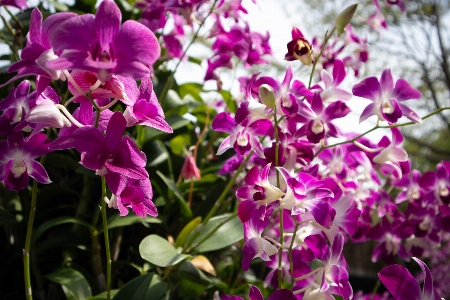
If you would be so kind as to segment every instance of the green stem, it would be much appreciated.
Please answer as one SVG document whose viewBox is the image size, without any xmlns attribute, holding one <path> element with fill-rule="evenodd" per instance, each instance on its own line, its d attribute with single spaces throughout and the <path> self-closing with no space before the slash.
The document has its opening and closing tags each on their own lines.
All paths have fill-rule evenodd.
<svg viewBox="0 0 450 300">
<path fill-rule="evenodd" d="M 205 23 L 205 22 L 212 13 L 218 0 L 215 0 L 211 7 L 211 8 L 206 16 L 200 24 L 198 28 L 194 34 L 193 37 L 190 42 L 187 46 L 183 53 L 174 69 L 171 73 L 165 84 L 161 93 L 159 97 L 159 102 L 163 102 L 169 89 L 170 89 L 173 79 L 174 75 L 178 68 L 180 64 L 183 60 L 187 53 L 187 52 L 198 36 L 201 29 Z"/>
<path fill-rule="evenodd" d="M 328 30 L 325 34 L 324 42 L 322 46 L 321 50 L 318 55 L 315 59 L 310 76 L 309 80 L 308 89 L 311 87 L 312 80 L 315 69 L 318 62 L 324 50 L 329 39 L 332 35 L 336 29 L 336 26 L 334 26 L 332 30 L 328 36 Z"/>
<path fill-rule="evenodd" d="M 296 236 L 297 231 L 300 224 L 296 222 L 295 228 L 289 248 L 289 252 L 290 268 L 291 275 L 292 281 L 291 288 L 294 286 L 295 282 L 293 279 L 294 279 L 294 275 L 293 258 L 293 254 L 292 252 L 293 246 Z"/>
<path fill-rule="evenodd" d="M 15 14 L 12 13 L 7 7 L 8 6 L 3 6 L 3 7 L 6 11 L 17 24 L 18 27 L 22 30 L 23 30 L 23 27 L 21 23 Z"/>
<path fill-rule="evenodd" d="M 33 299 L 32 292 L 31 284 L 30 267 L 30 254 L 31 240 L 33 229 L 33 224 L 36 210 L 37 188 L 37 181 L 33 179 L 32 195 L 32 199 L 29 216 L 26 236 L 25 247 L 23 250 L 24 272 L 25 288 L 26 299 L 29 300 Z"/>
<path fill-rule="evenodd" d="M 198 228 L 194 233 L 191 238 L 186 244 L 183 250 L 188 249 L 196 238 L 198 237 L 201 232 L 201 231 L 215 213 L 220 206 L 222 202 L 225 198 L 231 188 L 239 175 L 240 175 L 244 167 L 255 151 L 251 150 L 247 157 L 244 160 L 238 168 L 233 176 L 230 180 L 220 196 L 219 197 L 215 204 L 209 212 L 208 214 Z"/>
<path fill-rule="evenodd" d="M 386 125 L 382 126 L 378 125 L 377 121 L 377 125 L 363 133 L 352 139 L 325 146 L 322 146 L 319 150 L 313 157 L 317 157 L 323 150 L 328 148 L 332 148 L 336 146 L 351 143 L 353 143 L 362 137 L 380 128 L 387 129 L 406 126 L 412 125 L 416 125 L 418 123 L 412 122 L 408 122 L 396 124 Z M 421 118 L 424 120 L 445 110 L 449 110 L 450 108 L 450 107 L 443 107 L 430 113 Z"/>
<path fill-rule="evenodd" d="M 380 279 L 378 279 L 375 286 L 372 291 L 370 298 L 370 300 L 373 300 L 375 297 L 380 286 L 381 286 L 381 282 Z"/>
<path fill-rule="evenodd" d="M 279 142 L 278 125 L 277 112 L 276 107 L 275 105 L 274 112 L 275 134 L 275 138 L 276 142 L 275 147 L 275 167 L 278 167 L 279 163 Z M 283 279 L 282 264 L 283 258 L 282 256 L 283 252 L 281 246 L 280 249 L 279 254 L 278 277 L 278 285 L 280 289 L 282 286 Z M 284 241 L 283 218 L 283 210 L 280 205 L 279 213 L 280 231 L 280 244 L 283 245 Z M 280 188 L 280 182 L 279 173 L 277 169 L 276 172 L 277 187 Z"/>
<path fill-rule="evenodd" d="M 110 300 L 111 278 L 111 263 L 112 263 L 110 251 L 109 237 L 107 220 L 106 211 L 106 203 L 104 199 L 106 195 L 106 182 L 104 176 L 101 177 L 102 183 L 102 205 L 101 209 L 102 213 L 103 224 L 105 243 L 106 254 L 107 264 L 107 273 L 106 288 L 107 300 Z"/>
</svg>

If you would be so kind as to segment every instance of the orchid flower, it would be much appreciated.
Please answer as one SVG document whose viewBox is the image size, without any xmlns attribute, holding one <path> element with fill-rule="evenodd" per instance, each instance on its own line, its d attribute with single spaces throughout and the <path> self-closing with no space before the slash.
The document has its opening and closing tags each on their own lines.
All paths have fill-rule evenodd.
<svg viewBox="0 0 450 300">
<path fill-rule="evenodd" d="M 419 115 L 403 103 L 404 101 L 412 99 L 418 99 L 421 97 L 421 93 L 417 90 L 411 87 L 409 83 L 403 79 L 398 79 L 395 84 L 395 88 L 392 75 L 390 69 L 385 69 L 382 74 L 380 81 L 375 77 L 370 77 L 365 79 L 353 87 L 353 95 L 374 101 L 366 107 L 362 113 L 359 121 L 362 122 L 373 115 L 377 115 L 380 121 L 387 121 L 390 123 L 396 123 L 398 119 L 403 116 L 416 123 L 423 123 Z"/>
</svg>

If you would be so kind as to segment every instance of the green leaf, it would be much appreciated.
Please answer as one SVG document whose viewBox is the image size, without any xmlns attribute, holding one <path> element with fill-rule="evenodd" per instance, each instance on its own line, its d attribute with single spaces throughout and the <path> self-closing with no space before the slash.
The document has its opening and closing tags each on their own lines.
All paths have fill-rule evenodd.
<svg viewBox="0 0 450 300">
<path fill-rule="evenodd" d="M 155 265 L 162 267 L 173 266 L 186 259 L 192 256 L 184 254 L 179 254 L 175 248 L 168 241 L 157 235 L 149 235 L 141 241 L 139 247 L 139 251 L 142 258 L 146 260 Z"/>
<path fill-rule="evenodd" d="M 181 192 L 173 181 L 167 177 L 159 171 L 156 171 L 156 172 L 174 194 L 180 204 L 181 213 L 186 217 L 188 218 L 192 218 L 192 214 L 193 215 L 191 210 L 188 206 Z"/>
<path fill-rule="evenodd" d="M 105 291 L 101 293 L 92 297 L 87 298 L 86 300 L 106 300 L 107 298 L 107 292 Z M 110 298 L 113 299 L 115 295 L 119 292 L 119 289 L 112 289 L 114 290 L 110 290 Z"/>
<path fill-rule="evenodd" d="M 177 237 L 175 243 L 175 247 L 182 247 L 185 243 L 187 238 L 191 232 L 193 230 L 199 225 L 201 221 L 201 217 L 196 217 L 196 218 L 190 221 L 181 231 Z"/>
<path fill-rule="evenodd" d="M 108 229 L 119 227 L 127 226 L 138 223 L 154 223 L 158 224 L 163 222 L 158 218 L 149 216 L 145 218 L 142 218 L 138 216 L 130 214 L 125 216 L 121 216 L 117 213 L 108 218 Z"/>
<path fill-rule="evenodd" d="M 84 300 L 87 298 L 92 296 L 91 289 L 87 281 L 82 274 L 78 271 L 74 269 L 70 268 L 63 268 L 44 276 L 49 280 L 57 283 L 61 285 L 64 292 L 68 300 Z"/>
<path fill-rule="evenodd" d="M 352 18 L 357 8 L 358 4 L 359 3 L 355 3 L 355 4 L 349 6 L 341 12 L 338 16 L 336 20 L 336 25 L 337 33 L 338 37 L 343 33 L 345 32 L 345 28 Z"/>
<path fill-rule="evenodd" d="M 178 275 L 180 284 L 179 297 L 184 299 L 189 298 L 196 297 L 202 293 L 208 288 L 214 285 L 213 281 L 206 276 L 203 272 L 198 269 L 189 261 L 185 261 L 180 267 L 178 271 Z"/>
<path fill-rule="evenodd" d="M 170 148 L 175 155 L 181 155 L 183 152 L 183 148 L 187 146 L 185 145 L 190 145 L 190 139 L 188 135 L 183 135 L 185 134 L 176 136 L 169 141 Z"/>
<path fill-rule="evenodd" d="M 113 299 L 114 300 L 158 300 L 162 298 L 168 289 L 168 285 L 165 281 L 164 283 L 159 276 L 153 273 L 142 275 L 134 279 L 123 286 Z"/>
<path fill-rule="evenodd" d="M 18 222 L 16 218 L 16 217 L 7 211 L 2 207 L 0 207 L 0 225 L 9 224 L 19 223 Z"/>
<path fill-rule="evenodd" d="M 228 110 L 232 113 L 236 113 L 237 108 L 237 104 L 236 102 L 229 91 L 223 90 L 222 89 L 219 93 L 221 94 L 227 106 Z"/>
<path fill-rule="evenodd" d="M 215 233 L 204 242 L 195 248 L 196 252 L 205 252 L 217 250 L 228 246 L 243 239 L 243 226 L 241 222 L 237 216 L 236 216 L 230 220 L 222 225 Z M 205 237 L 211 230 L 224 221 L 231 215 L 227 214 L 211 218 L 203 229 L 200 234 L 195 240 L 193 244 L 194 245 Z"/>
<path fill-rule="evenodd" d="M 55 226 L 63 224 L 72 223 L 78 224 L 84 226 L 91 231 L 95 231 L 95 228 L 88 223 L 82 220 L 72 217 L 63 216 L 58 218 L 52 219 L 40 225 L 34 232 L 32 238 L 32 242 L 34 242 L 47 230 Z"/>
<path fill-rule="evenodd" d="M 203 90 L 203 85 L 198 83 L 186 83 L 179 86 L 179 94 L 181 98 L 185 98 L 186 95 L 190 95 L 196 100 L 200 102 L 204 102 L 200 94 Z"/>
<path fill-rule="evenodd" d="M 162 142 L 161 144 L 159 140 L 151 140 L 147 142 L 146 142 L 142 150 L 143 150 L 147 157 L 148 165 L 150 167 L 155 166 L 167 160 L 168 158 L 168 154 L 166 151 L 164 144 Z"/>
</svg>

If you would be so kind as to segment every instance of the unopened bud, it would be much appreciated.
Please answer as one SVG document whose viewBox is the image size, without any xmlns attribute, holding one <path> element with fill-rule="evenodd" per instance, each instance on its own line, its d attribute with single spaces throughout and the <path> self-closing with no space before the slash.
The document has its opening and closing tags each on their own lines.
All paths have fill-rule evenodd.
<svg viewBox="0 0 450 300">
<path fill-rule="evenodd" d="M 272 109 L 275 109 L 276 101 L 274 91 L 272 87 L 270 85 L 266 84 L 262 84 L 259 88 L 259 96 L 262 102 L 268 107 Z"/>
</svg>

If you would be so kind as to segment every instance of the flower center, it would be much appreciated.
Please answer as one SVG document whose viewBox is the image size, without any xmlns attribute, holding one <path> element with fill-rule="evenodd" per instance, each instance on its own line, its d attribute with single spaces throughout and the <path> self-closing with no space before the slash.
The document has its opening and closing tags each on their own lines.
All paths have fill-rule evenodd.
<svg viewBox="0 0 450 300">
<path fill-rule="evenodd" d="M 22 159 L 15 159 L 11 170 L 15 177 L 17 178 L 21 176 L 26 170 L 27 169 L 25 164 L 24 163 Z"/>
<path fill-rule="evenodd" d="M 312 126 L 311 130 L 314 134 L 318 134 L 323 132 L 324 128 L 323 123 L 319 120 L 314 120 L 313 126 Z"/>
</svg>

